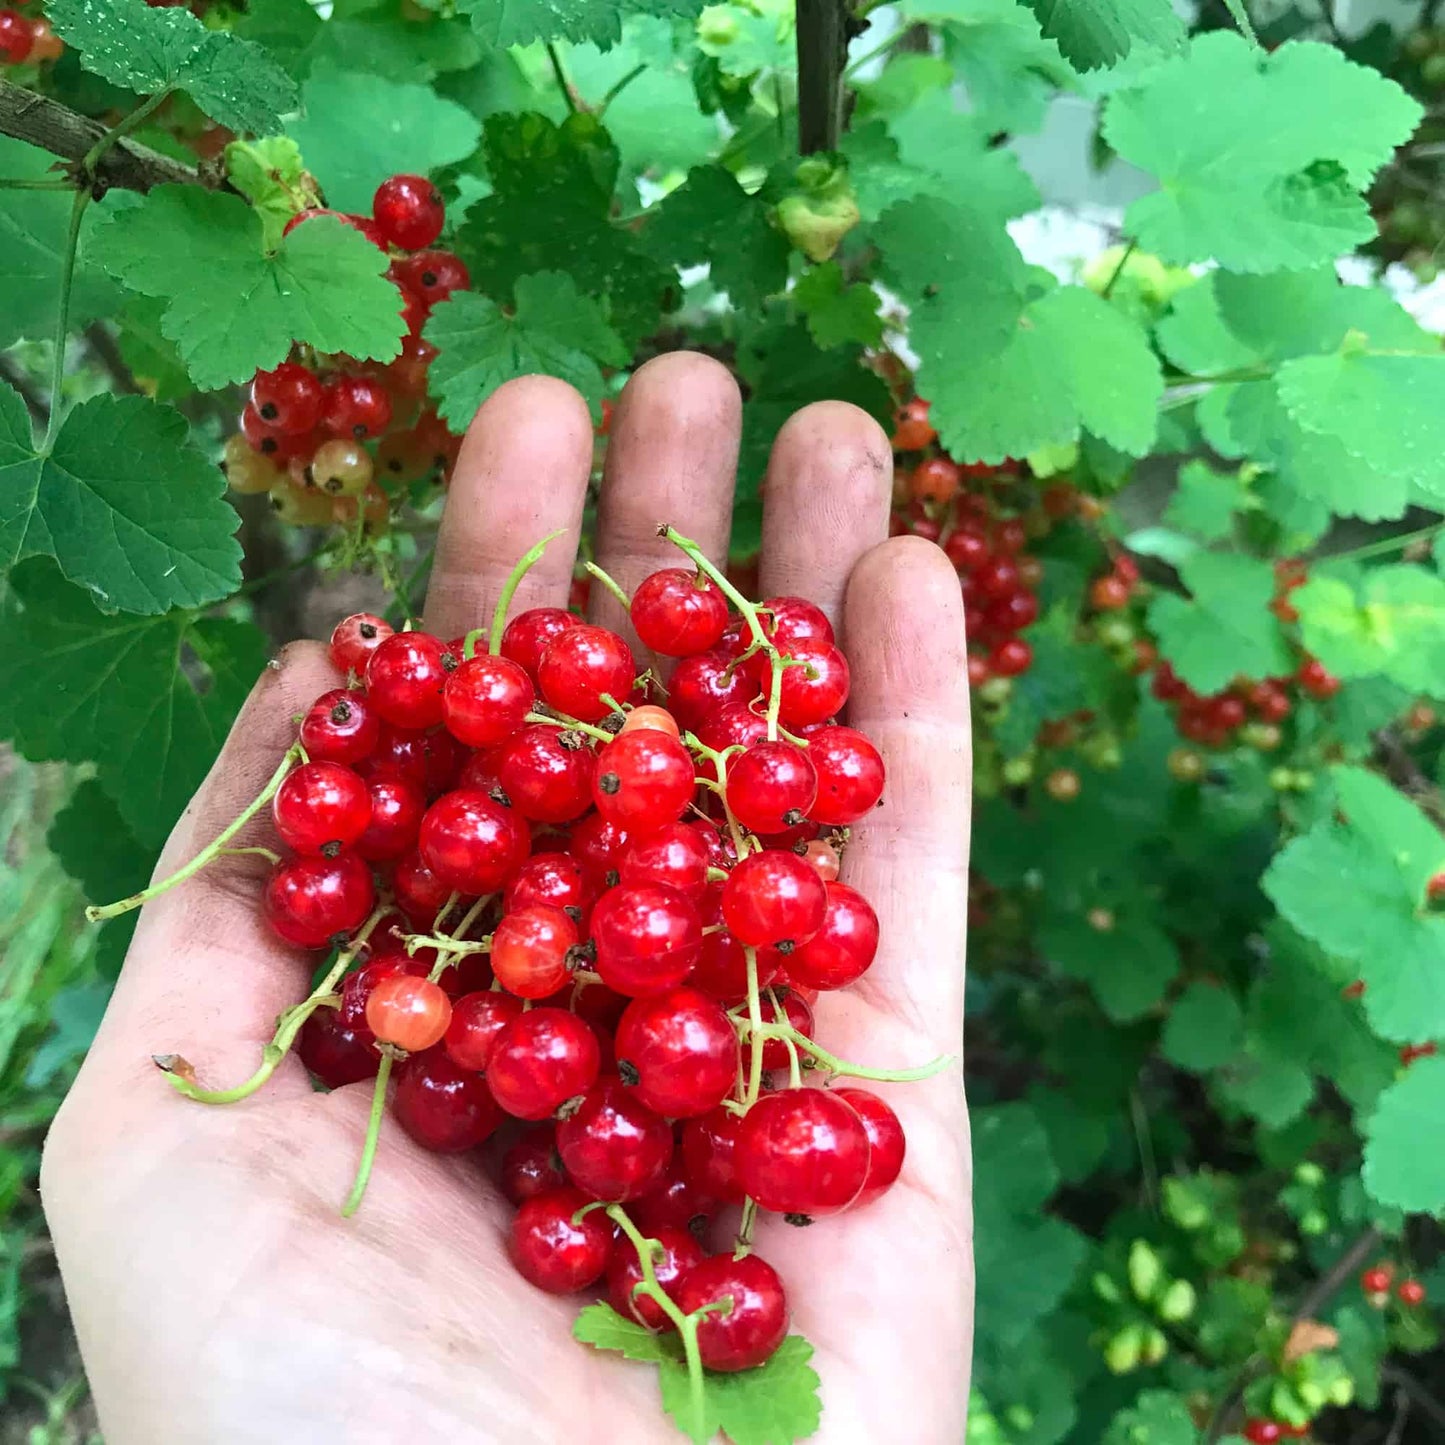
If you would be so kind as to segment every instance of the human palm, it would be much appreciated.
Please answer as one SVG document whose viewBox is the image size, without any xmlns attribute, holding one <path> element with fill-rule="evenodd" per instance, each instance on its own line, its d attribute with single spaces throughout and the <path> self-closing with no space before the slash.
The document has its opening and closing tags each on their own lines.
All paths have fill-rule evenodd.
<svg viewBox="0 0 1445 1445">
<path fill-rule="evenodd" d="M 431 1155 L 388 1127 L 360 1213 L 338 1216 L 364 1137 L 370 1085 L 314 1093 L 299 1062 L 289 1058 L 262 1092 L 228 1108 L 196 1105 L 169 1089 L 150 1060 L 156 1050 L 183 1054 L 210 1085 L 249 1075 L 280 1011 L 306 992 L 309 960 L 274 940 L 260 916 L 254 870 L 228 859 L 147 905 L 101 1032 L 48 1138 L 41 1188 L 107 1445 L 416 1441 L 666 1443 L 680 1438 L 660 1409 L 653 1370 L 580 1347 L 569 1336 L 578 1301 L 540 1294 L 506 1260 L 508 1208 L 473 1157 Z M 877 425 L 852 407 L 824 402 L 801 411 L 778 434 L 766 483 L 761 589 L 808 595 L 835 619 L 854 667 L 850 719 L 876 739 L 889 768 L 883 805 L 854 831 L 843 872 L 878 908 L 883 938 L 874 968 L 850 990 L 820 1000 L 818 1039 L 840 1057 L 882 1068 L 912 1065 L 960 1048 L 970 779 L 962 604 L 954 571 L 931 543 L 886 537 L 892 455 Z M 900 1182 L 873 1207 L 801 1230 L 764 1216 L 755 1245 L 784 1275 L 796 1328 L 814 1343 L 825 1408 L 817 1442 L 956 1442 L 962 1439 L 971 1337 L 972 1262 L 967 1119 L 959 1064 L 923 1083 L 879 1087 L 904 1121 L 909 1151 Z M 515 607 L 565 603 L 593 446 L 585 405 L 562 383 L 536 376 L 501 387 L 472 424 L 454 477 L 427 601 L 427 626 L 447 637 L 485 621 L 516 558 L 544 534 L 566 529 L 522 585 Z M 739 396 L 725 369 L 702 357 L 678 352 L 639 369 L 618 405 L 599 512 L 598 561 L 627 588 L 677 557 L 655 528 L 670 521 L 719 559 L 726 550 L 739 427 Z M 159 866 L 164 875 L 196 852 L 253 798 L 294 736 L 294 716 L 337 678 L 320 646 L 295 644 L 257 685 L 211 774 L 177 826 Z M 605 593 L 593 603 L 599 622 L 622 627 L 621 611 Z"/>
</svg>

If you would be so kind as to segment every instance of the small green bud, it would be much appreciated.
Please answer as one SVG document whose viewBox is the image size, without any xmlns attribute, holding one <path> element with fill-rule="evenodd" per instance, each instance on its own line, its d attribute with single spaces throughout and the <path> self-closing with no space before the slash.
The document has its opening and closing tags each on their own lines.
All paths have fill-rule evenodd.
<svg viewBox="0 0 1445 1445">
<path fill-rule="evenodd" d="M 1142 1301 L 1152 1298 L 1162 1283 L 1164 1276 L 1163 1266 L 1156 1251 L 1143 1239 L 1135 1239 L 1130 1248 L 1127 1267 L 1130 1286 L 1136 1298 Z"/>
<path fill-rule="evenodd" d="M 1112 1336 L 1105 1346 L 1103 1356 L 1107 1368 L 1116 1375 L 1126 1374 L 1138 1367 L 1143 1346 L 1143 1331 L 1139 1325 L 1128 1325 Z"/>
<path fill-rule="evenodd" d="M 1188 1319 L 1194 1312 L 1197 1301 L 1195 1289 L 1189 1281 L 1181 1279 L 1174 1281 L 1166 1288 L 1159 1301 L 1157 1308 L 1160 1317 L 1166 1321 L 1176 1323 Z"/>
</svg>

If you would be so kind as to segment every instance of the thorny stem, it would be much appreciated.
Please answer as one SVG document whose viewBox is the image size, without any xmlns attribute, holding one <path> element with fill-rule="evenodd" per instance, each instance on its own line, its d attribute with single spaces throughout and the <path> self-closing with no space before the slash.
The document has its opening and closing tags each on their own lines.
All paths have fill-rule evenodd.
<svg viewBox="0 0 1445 1445">
<path fill-rule="evenodd" d="M 348 1218 L 354 1215 L 361 1203 L 368 1183 L 378 1144 L 388 1084 L 394 1057 L 390 1049 L 385 1047 L 381 1051 L 381 1060 L 375 1082 L 364 1145 L 353 1184 L 341 1211 L 343 1217 Z"/>
<path fill-rule="evenodd" d="M 86 916 L 89 921 L 96 922 L 120 916 L 136 909 L 200 871 L 226 850 L 226 844 L 270 801 L 294 766 L 305 759 L 305 751 L 298 742 L 288 750 L 279 766 L 260 793 L 215 840 L 174 873 L 164 879 L 129 897 L 107 905 L 86 907 Z"/>
<path fill-rule="evenodd" d="M 301 1028 L 316 1009 L 329 1001 L 340 981 L 381 919 L 391 911 L 388 903 L 376 909 L 340 953 L 331 968 L 306 999 L 286 1011 L 280 1016 L 273 1038 L 264 1048 L 262 1061 L 253 1075 L 241 1084 L 226 1090 L 206 1090 L 198 1087 L 179 1062 L 158 1056 L 156 1061 L 178 1092 L 198 1102 L 219 1105 L 237 1102 L 256 1092 L 267 1082 L 290 1049 Z"/>
<path fill-rule="evenodd" d="M 499 653 L 510 607 L 521 581 L 543 555 L 547 546 L 566 530 L 558 529 L 540 540 L 521 557 L 509 575 L 498 598 L 489 632 L 480 628 L 470 631 L 466 636 L 463 648 L 464 660 L 475 656 L 476 645 L 484 635 L 488 637 L 488 652 L 494 656 Z"/>
</svg>

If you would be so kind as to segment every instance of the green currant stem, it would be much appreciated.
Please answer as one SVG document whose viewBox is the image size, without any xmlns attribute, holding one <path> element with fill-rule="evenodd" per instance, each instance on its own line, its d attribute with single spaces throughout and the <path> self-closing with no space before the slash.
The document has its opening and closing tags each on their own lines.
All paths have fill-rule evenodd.
<svg viewBox="0 0 1445 1445">
<path fill-rule="evenodd" d="M 5 178 L 0 180 L 0 189 L 45 191 L 72 190 L 73 186 L 71 181 L 60 178 Z"/>
<path fill-rule="evenodd" d="M 584 562 L 584 569 L 595 579 L 615 598 L 624 611 L 630 611 L 630 601 L 624 589 L 603 569 L 591 560 Z"/>
<path fill-rule="evenodd" d="M 747 1256 L 751 1250 L 757 1211 L 757 1202 L 748 1196 L 744 1202 L 738 1231 L 735 1242 L 734 1259 L 739 1260 Z"/>
<path fill-rule="evenodd" d="M 460 893 L 454 890 L 437 914 L 434 920 L 435 929 L 440 930 L 459 902 L 461 897 Z"/>
<path fill-rule="evenodd" d="M 558 727 L 565 731 L 576 731 L 605 742 L 610 742 L 615 735 L 602 728 L 561 715 L 539 712 L 527 713 L 525 720 L 530 723 L 550 724 Z"/>
<path fill-rule="evenodd" d="M 363 1149 L 353 1184 L 341 1211 L 343 1217 L 350 1218 L 355 1214 L 361 1203 L 366 1189 L 376 1153 L 384 1110 L 387 1088 L 393 1062 L 393 1052 L 384 1047 L 376 1079 Z"/>
<path fill-rule="evenodd" d="M 742 751 L 741 747 L 731 747 L 719 752 L 708 747 L 690 732 L 683 734 L 684 745 L 712 764 L 716 774 L 716 783 L 706 779 L 699 779 L 719 796 L 723 804 L 727 823 L 738 859 L 745 857 L 747 852 L 746 841 L 728 803 L 726 787 L 726 762 L 733 751 Z"/>
<path fill-rule="evenodd" d="M 86 907 L 86 916 L 89 921 L 96 922 L 120 916 L 136 909 L 200 871 L 224 852 L 229 841 L 270 801 L 294 766 L 305 759 L 305 753 L 299 743 L 288 750 L 277 769 L 258 795 L 215 840 L 174 873 L 164 879 L 129 897 L 107 905 Z"/>
<path fill-rule="evenodd" d="M 465 955 L 490 952 L 491 946 L 490 938 L 476 941 L 464 940 L 443 934 L 411 934 L 402 936 L 403 945 L 408 953 L 414 955 L 420 948 L 430 948 L 442 953 Z"/>
<path fill-rule="evenodd" d="M 463 649 L 464 659 L 474 656 L 477 643 L 483 635 L 488 635 L 488 652 L 494 656 L 499 653 L 509 609 L 520 583 L 533 566 L 540 560 L 549 544 L 564 533 L 565 529 L 558 529 L 539 541 L 521 557 L 504 584 L 495 608 L 489 635 L 482 629 L 475 629 L 467 634 Z"/>
<path fill-rule="evenodd" d="M 752 1042 L 748 1086 L 744 1102 L 750 1108 L 757 1100 L 761 1091 L 763 1048 L 760 1041 L 764 1035 L 758 975 L 756 951 L 753 947 L 745 946 L 748 1017 L 748 1029 Z"/>
<path fill-rule="evenodd" d="M 462 937 L 491 900 L 492 895 L 483 895 L 475 900 L 459 922 L 452 935 L 439 938 L 434 946 L 438 947 L 438 957 L 428 976 L 430 982 L 436 982 L 458 955 L 490 951 L 491 938 L 475 942 L 464 941 Z"/>
<path fill-rule="evenodd" d="M 227 1090 L 205 1090 L 196 1085 L 188 1070 L 169 1062 L 156 1061 L 164 1070 L 170 1083 L 183 1095 L 197 1102 L 220 1105 L 238 1102 L 259 1090 L 270 1078 L 291 1047 L 304 1024 L 317 1007 L 331 1005 L 337 985 L 381 919 L 391 911 L 390 903 L 378 907 L 361 927 L 308 997 L 282 1014 L 272 1039 L 264 1048 L 262 1061 L 252 1076 L 239 1085 Z"/>
<path fill-rule="evenodd" d="M 577 104 L 557 50 L 554 43 L 549 41 L 544 46 L 555 77 L 567 107 L 569 114 L 576 114 Z"/>
<path fill-rule="evenodd" d="M 245 847 L 219 849 L 217 856 L 231 857 L 254 856 L 264 857 L 274 866 L 281 862 L 281 856 L 272 849 L 257 845 Z"/>
<path fill-rule="evenodd" d="M 791 1038 L 784 1037 L 783 1042 L 789 1056 L 789 1086 L 794 1089 L 802 1087 L 801 1070 L 798 1048 Z"/>
<path fill-rule="evenodd" d="M 913 1082 L 931 1078 L 949 1067 L 957 1059 L 955 1054 L 942 1055 L 922 1066 L 905 1069 L 877 1069 L 843 1060 L 808 1038 L 790 1025 L 783 1023 L 755 1026 L 751 1021 L 745 1027 L 751 1036 L 763 1039 L 776 1038 L 808 1053 L 834 1077 L 848 1077 L 884 1082 Z M 761 1050 L 755 1048 L 755 1054 L 760 1056 Z"/>
</svg>

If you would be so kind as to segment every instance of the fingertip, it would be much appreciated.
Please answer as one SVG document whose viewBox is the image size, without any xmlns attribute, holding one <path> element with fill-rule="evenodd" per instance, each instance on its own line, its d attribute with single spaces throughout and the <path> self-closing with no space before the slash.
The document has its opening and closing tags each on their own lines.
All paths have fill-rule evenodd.
<svg viewBox="0 0 1445 1445">
<path fill-rule="evenodd" d="M 735 435 L 740 427 L 741 396 L 736 380 L 728 368 L 714 358 L 698 352 L 675 351 L 652 358 L 634 372 L 618 400 L 611 434 L 614 441 L 641 426 L 649 431 L 664 429 L 669 435 L 685 438 L 701 429 Z"/>
</svg>

